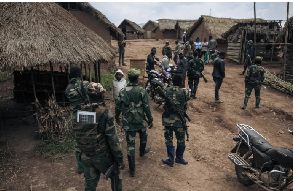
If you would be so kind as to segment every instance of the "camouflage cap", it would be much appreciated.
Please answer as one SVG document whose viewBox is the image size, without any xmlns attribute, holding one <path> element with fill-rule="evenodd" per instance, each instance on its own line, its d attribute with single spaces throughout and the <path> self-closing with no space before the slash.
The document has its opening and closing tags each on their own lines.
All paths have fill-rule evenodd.
<svg viewBox="0 0 300 191">
<path fill-rule="evenodd" d="M 169 41 L 165 41 L 167 42 L 164 44 L 169 45 Z"/>
<path fill-rule="evenodd" d="M 138 69 L 130 69 L 129 71 L 128 69 L 127 76 L 130 77 L 138 77 L 140 73 L 140 70 Z"/>
<path fill-rule="evenodd" d="M 88 87 L 88 91 L 92 92 L 96 92 L 94 93 L 99 92 L 97 93 L 101 92 L 105 92 L 106 91 L 100 83 L 90 82 L 92 83 L 89 83 Z"/>
<path fill-rule="evenodd" d="M 255 61 L 261 62 L 263 59 L 263 57 L 257 56 L 256 55 Z"/>
<path fill-rule="evenodd" d="M 254 41 L 250 40 L 249 39 L 248 44 L 252 45 L 254 43 L 252 42 Z"/>
</svg>

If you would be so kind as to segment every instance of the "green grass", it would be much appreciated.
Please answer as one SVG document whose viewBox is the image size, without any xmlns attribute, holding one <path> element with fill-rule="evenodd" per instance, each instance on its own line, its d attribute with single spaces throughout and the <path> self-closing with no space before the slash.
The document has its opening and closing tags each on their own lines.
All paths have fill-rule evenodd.
<svg viewBox="0 0 300 191">
<path fill-rule="evenodd" d="M 67 154 L 73 152 L 75 148 L 76 143 L 75 138 L 71 136 L 67 136 L 64 140 L 60 141 L 53 141 L 48 143 L 41 141 L 36 147 L 37 154 L 43 157 L 44 158 L 54 160 L 64 159 L 66 155 Z"/>
</svg>

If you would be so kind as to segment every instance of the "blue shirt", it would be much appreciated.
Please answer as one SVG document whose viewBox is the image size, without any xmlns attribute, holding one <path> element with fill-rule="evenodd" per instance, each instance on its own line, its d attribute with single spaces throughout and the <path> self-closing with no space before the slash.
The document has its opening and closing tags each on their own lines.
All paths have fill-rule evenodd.
<svg viewBox="0 0 300 191">
<path fill-rule="evenodd" d="M 202 46 L 201 42 L 194 42 L 195 46 L 195 49 L 201 49 L 202 47 Z"/>
</svg>

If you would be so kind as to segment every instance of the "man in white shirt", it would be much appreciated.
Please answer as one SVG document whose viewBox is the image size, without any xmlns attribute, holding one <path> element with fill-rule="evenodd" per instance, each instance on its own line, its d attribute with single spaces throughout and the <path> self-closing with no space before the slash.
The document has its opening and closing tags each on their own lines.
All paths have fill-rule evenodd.
<svg viewBox="0 0 300 191">
<path fill-rule="evenodd" d="M 168 50 L 166 53 L 167 54 L 163 56 L 161 63 L 161 70 L 167 70 L 169 67 L 169 62 L 172 57 L 172 52 Z"/>
<path fill-rule="evenodd" d="M 201 44 L 200 40 L 198 36 L 196 39 L 196 42 L 194 42 L 195 46 L 195 49 L 198 53 L 199 58 L 201 58 L 201 54 L 202 42 Z"/>
</svg>

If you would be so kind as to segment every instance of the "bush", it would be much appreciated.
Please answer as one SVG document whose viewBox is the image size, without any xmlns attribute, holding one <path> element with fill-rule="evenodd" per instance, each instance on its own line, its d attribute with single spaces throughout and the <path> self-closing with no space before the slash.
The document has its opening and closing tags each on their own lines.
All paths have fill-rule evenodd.
<svg viewBox="0 0 300 191">
<path fill-rule="evenodd" d="M 68 136 L 62 141 L 56 141 L 48 142 L 48 143 L 43 141 L 39 143 L 36 147 L 37 153 L 38 154 L 44 158 L 51 159 L 51 160 L 64 159 L 66 154 L 73 152 L 75 148 L 76 142 L 74 137 L 72 136 Z"/>
</svg>

